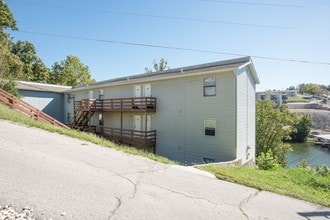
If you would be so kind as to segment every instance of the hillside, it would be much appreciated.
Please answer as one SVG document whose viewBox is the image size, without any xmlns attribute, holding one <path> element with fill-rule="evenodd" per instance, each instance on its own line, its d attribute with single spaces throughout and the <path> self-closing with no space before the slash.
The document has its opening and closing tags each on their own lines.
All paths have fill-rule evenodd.
<svg viewBox="0 0 330 220">
<path fill-rule="evenodd" d="M 312 127 L 312 131 L 318 131 L 321 133 L 330 133 L 330 111 L 325 110 L 311 109 L 290 109 L 290 111 L 295 112 L 299 114 L 306 113 L 311 115 L 313 122 Z"/>
</svg>

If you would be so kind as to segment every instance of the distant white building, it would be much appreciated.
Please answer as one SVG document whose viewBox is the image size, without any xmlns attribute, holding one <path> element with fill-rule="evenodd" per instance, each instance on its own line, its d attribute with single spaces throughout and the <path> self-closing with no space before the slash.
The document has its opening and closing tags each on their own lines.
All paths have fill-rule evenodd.
<svg viewBox="0 0 330 220">
<path fill-rule="evenodd" d="M 285 102 L 287 98 L 297 96 L 298 92 L 298 90 L 270 90 L 266 91 L 256 92 L 256 99 L 259 100 L 270 100 L 276 103 L 277 106 L 279 106 Z"/>
</svg>

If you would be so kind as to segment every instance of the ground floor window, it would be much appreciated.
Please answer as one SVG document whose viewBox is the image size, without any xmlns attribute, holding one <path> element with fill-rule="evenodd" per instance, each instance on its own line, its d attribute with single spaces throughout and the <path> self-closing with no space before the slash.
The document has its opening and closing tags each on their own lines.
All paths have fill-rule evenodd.
<svg viewBox="0 0 330 220">
<path fill-rule="evenodd" d="M 204 131 L 206 136 L 215 136 L 216 124 L 216 119 L 214 118 L 204 118 Z"/>
</svg>

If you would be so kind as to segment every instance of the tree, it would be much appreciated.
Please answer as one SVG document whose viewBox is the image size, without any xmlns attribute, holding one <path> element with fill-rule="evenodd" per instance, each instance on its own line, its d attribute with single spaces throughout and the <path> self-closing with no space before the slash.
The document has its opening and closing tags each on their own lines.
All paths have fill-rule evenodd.
<svg viewBox="0 0 330 220">
<path fill-rule="evenodd" d="M 290 135 L 291 137 L 291 141 L 294 142 L 304 142 L 306 141 L 311 129 L 312 124 L 312 120 L 311 116 L 307 114 L 302 114 L 304 115 L 296 115 L 296 119 L 293 125 L 294 128 Z"/>
<path fill-rule="evenodd" d="M 81 62 L 78 57 L 72 55 L 68 55 L 66 59 L 60 62 L 61 63 L 55 62 L 52 68 L 52 82 L 56 84 L 66 85 L 73 86 L 87 84 L 94 82 L 95 82 L 95 80 L 91 78 L 91 77 L 88 66 L 87 66 L 82 63 Z"/>
<path fill-rule="evenodd" d="M 23 64 L 17 56 L 11 53 L 9 48 L 7 44 L 3 42 L 0 42 L 0 88 L 4 89 L 9 92 L 10 92 L 15 95 L 17 95 L 17 91 L 15 89 L 14 81 L 15 79 L 23 77 Z"/>
<path fill-rule="evenodd" d="M 45 83 L 51 83 L 51 73 L 49 69 L 50 68 L 47 68 L 40 58 L 37 58 L 32 67 L 32 71 L 33 75 L 32 76 L 31 81 Z"/>
<path fill-rule="evenodd" d="M 166 70 L 170 69 L 170 67 L 166 65 L 169 63 L 163 58 L 162 57 L 159 61 L 159 64 L 154 58 L 153 63 L 153 68 L 155 72 L 157 72 Z M 145 69 L 145 73 L 152 73 L 153 71 L 153 70 L 148 68 L 147 66 Z"/>
<path fill-rule="evenodd" d="M 2 0 L 0 0 L 0 10 L 1 14 L 0 15 L 0 27 L 1 31 L 6 28 L 9 28 L 13 30 L 17 30 L 16 24 L 16 20 L 15 20 L 13 15 L 7 4 Z"/>
<path fill-rule="evenodd" d="M 17 30 L 16 24 L 16 20 L 15 20 L 13 15 L 7 4 L 2 0 L 0 0 L 0 88 L 4 89 L 14 95 L 17 95 L 17 90 L 15 89 L 15 85 L 14 80 L 18 77 L 22 77 L 23 75 L 22 69 L 23 65 L 19 58 L 15 55 L 11 53 L 9 45 L 10 45 L 12 40 L 9 34 L 5 33 L 4 30 L 8 28 L 13 30 Z"/>
<path fill-rule="evenodd" d="M 314 83 L 309 83 L 307 84 L 300 84 L 299 87 L 299 93 L 302 94 L 310 94 L 314 96 L 317 95 L 319 96 L 327 93 L 327 89 L 326 86 L 322 85 L 312 84 Z"/>
<path fill-rule="evenodd" d="M 33 81 L 38 82 L 43 82 L 45 83 L 49 81 L 49 76 L 50 72 L 49 70 L 44 64 L 41 59 L 37 56 L 36 51 L 36 50 L 33 44 L 27 41 L 17 41 L 16 43 L 12 43 L 11 46 L 11 52 L 19 57 L 20 59 L 24 64 L 23 70 L 24 74 L 24 78 L 20 79 L 21 80 Z"/>
<path fill-rule="evenodd" d="M 282 143 L 286 140 L 290 140 L 290 134 L 292 130 L 292 126 L 294 121 L 294 117 L 289 111 L 286 106 L 282 105 L 278 108 L 276 108 L 275 103 L 268 100 L 258 100 L 256 106 L 256 157 L 258 158 L 262 153 L 266 154 L 266 153 L 271 151 L 277 159 L 278 163 L 285 167 L 286 162 L 285 153 L 286 153 L 292 150 L 290 145 Z"/>
<path fill-rule="evenodd" d="M 286 89 L 287 90 L 296 90 L 296 87 L 295 86 L 291 86 Z"/>
<path fill-rule="evenodd" d="M 16 20 L 15 20 L 13 15 L 7 4 L 2 0 L 0 0 L 0 42 L 3 42 L 8 40 L 9 36 L 8 34 L 4 32 L 4 29 L 8 29 L 17 30 L 16 24 Z"/>
</svg>

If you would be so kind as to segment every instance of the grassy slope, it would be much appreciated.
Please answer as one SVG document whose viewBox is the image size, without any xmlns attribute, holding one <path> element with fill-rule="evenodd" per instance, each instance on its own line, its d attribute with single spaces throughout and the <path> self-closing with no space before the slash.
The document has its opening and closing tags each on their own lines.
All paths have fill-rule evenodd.
<svg viewBox="0 0 330 220">
<path fill-rule="evenodd" d="M 279 168 L 278 169 L 265 171 L 247 167 L 233 167 L 221 168 L 214 166 L 208 166 L 201 168 L 216 175 L 217 178 L 237 183 L 256 188 L 260 190 L 264 190 L 304 200 L 321 205 L 330 207 L 330 175 L 323 176 L 312 170 L 307 170 L 300 168 L 289 169 Z"/>
<path fill-rule="evenodd" d="M 287 101 L 288 103 L 299 102 L 310 102 L 308 100 L 300 96 L 297 96 L 293 97 L 288 97 Z"/>
<path fill-rule="evenodd" d="M 11 109 L 4 105 L 0 104 L 0 119 L 3 119 L 15 122 L 29 126 L 38 128 L 52 132 L 54 132 L 65 135 L 75 138 L 83 140 L 99 145 L 106 147 L 110 147 L 130 154 L 142 156 L 153 160 L 159 162 L 167 164 L 177 164 L 176 162 L 172 161 L 167 158 L 163 157 L 150 153 L 130 147 L 119 145 L 106 140 L 90 133 L 80 132 L 76 130 L 73 130 L 62 128 L 48 124 L 36 121 L 24 115 L 17 111 Z"/>
</svg>

